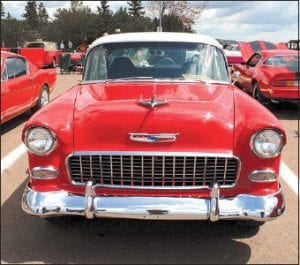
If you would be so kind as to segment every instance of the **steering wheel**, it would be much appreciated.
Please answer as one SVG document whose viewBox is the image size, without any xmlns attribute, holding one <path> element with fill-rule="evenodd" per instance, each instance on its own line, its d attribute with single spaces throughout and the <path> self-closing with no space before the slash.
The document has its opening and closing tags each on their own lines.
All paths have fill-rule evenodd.
<svg viewBox="0 0 300 265">
<path fill-rule="evenodd" d="M 176 64 L 174 60 L 172 58 L 168 57 L 163 57 L 165 58 L 161 58 L 157 63 L 157 64 L 166 65 L 174 65 Z"/>
</svg>

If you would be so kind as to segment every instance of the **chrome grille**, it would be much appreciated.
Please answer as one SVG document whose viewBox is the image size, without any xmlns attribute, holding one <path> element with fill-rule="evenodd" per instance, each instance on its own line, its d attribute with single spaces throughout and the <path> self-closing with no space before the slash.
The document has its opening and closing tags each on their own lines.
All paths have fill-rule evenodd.
<svg viewBox="0 0 300 265">
<path fill-rule="evenodd" d="M 69 173 L 72 181 L 76 184 L 83 184 L 91 180 L 96 184 L 121 187 L 170 188 L 177 188 L 210 187 L 216 182 L 222 187 L 230 187 L 234 185 L 237 178 L 239 167 L 239 160 L 234 157 L 218 157 L 191 155 L 187 155 L 179 153 L 161 153 L 156 155 L 144 153 L 134 154 L 106 154 L 94 152 L 90 154 L 82 153 L 75 153 L 68 158 Z"/>
</svg>

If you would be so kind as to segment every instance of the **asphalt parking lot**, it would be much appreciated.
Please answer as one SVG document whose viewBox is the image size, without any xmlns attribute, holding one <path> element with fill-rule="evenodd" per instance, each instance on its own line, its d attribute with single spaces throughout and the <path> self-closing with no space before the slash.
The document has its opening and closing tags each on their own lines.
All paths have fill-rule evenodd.
<svg viewBox="0 0 300 265">
<path fill-rule="evenodd" d="M 24 213 L 21 208 L 21 196 L 28 180 L 25 173 L 27 168 L 27 156 L 21 145 L 21 133 L 24 123 L 30 117 L 28 112 L 10 121 L 1 128 L 1 163 L 11 152 L 15 152 L 17 159 L 13 161 L 5 161 L 7 166 L 1 172 L 1 257 L 2 263 L 111 263 L 154 263 L 158 264 L 173 263 L 227 263 L 242 264 L 246 263 L 259 264 L 299 264 L 299 225 L 298 221 L 299 207 L 299 197 L 287 184 L 285 180 L 281 180 L 286 198 L 287 209 L 283 216 L 258 228 L 249 228 L 233 225 L 227 222 L 167 221 L 144 221 L 130 220 L 65 218 L 60 223 L 52 224 L 40 218 L 30 216 Z M 298 152 L 299 138 L 297 105 L 286 103 L 284 104 L 273 104 L 269 107 L 282 123 L 287 133 L 288 141 L 283 152 L 282 161 L 296 176 L 298 171 Z M 59 75 L 52 99 L 80 81 L 81 75 L 77 73 Z M 288 173 L 283 170 L 281 174 L 289 177 Z"/>
</svg>

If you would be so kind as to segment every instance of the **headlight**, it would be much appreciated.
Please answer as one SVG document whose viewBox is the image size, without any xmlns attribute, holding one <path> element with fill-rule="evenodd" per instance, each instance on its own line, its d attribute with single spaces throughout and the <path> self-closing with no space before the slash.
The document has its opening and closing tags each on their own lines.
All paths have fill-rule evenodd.
<svg viewBox="0 0 300 265">
<path fill-rule="evenodd" d="M 25 138 L 25 144 L 29 150 L 33 153 L 37 155 L 45 155 L 47 154 L 54 149 L 55 145 L 55 138 L 52 132 L 48 129 L 41 127 L 34 127 L 29 129 L 26 133 Z"/>
<path fill-rule="evenodd" d="M 263 130 L 258 132 L 251 137 L 250 146 L 254 153 L 260 157 L 265 158 L 271 158 L 275 157 L 279 154 L 283 147 L 283 135 L 279 132 L 275 130 L 271 129 L 265 129 Z"/>
</svg>

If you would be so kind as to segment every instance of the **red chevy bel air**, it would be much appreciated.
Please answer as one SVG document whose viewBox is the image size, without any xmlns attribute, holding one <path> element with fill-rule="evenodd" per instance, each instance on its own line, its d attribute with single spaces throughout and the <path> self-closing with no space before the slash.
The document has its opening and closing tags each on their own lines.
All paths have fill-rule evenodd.
<svg viewBox="0 0 300 265">
<path fill-rule="evenodd" d="M 55 69 L 39 69 L 26 58 L 17 54 L 3 51 L 1 51 L 1 124 L 30 109 L 34 110 L 34 111 L 40 108 L 49 102 L 49 94 L 53 90 L 56 79 L 56 73 Z"/>
<path fill-rule="evenodd" d="M 268 102 L 271 100 L 287 100 L 298 101 L 300 98 L 299 87 L 300 75 L 298 67 L 299 60 L 297 51 L 285 49 L 276 49 L 272 50 L 263 50 L 256 52 L 250 57 L 246 63 L 233 66 L 233 71 L 236 71 L 236 77 L 238 77 L 235 84 L 244 90 L 262 103 Z"/>
<path fill-rule="evenodd" d="M 219 43 L 208 36 L 194 34 L 150 32 L 146 33 L 128 33 L 105 36 L 93 41 L 88 50 L 83 79 L 80 84 L 72 88 L 40 110 L 26 124 L 23 131 L 23 140 L 28 149 L 30 180 L 23 194 L 22 207 L 26 213 L 52 220 L 64 215 L 75 215 L 90 218 L 98 217 L 175 220 L 238 220 L 242 222 L 260 224 L 282 215 L 285 210 L 285 200 L 279 180 L 279 169 L 282 149 L 286 142 L 286 134 L 278 119 L 263 106 L 236 87 L 231 85 L 225 56 Z"/>
<path fill-rule="evenodd" d="M 62 51 L 58 49 L 58 47 L 56 43 L 47 41 L 38 40 L 36 41 L 27 42 L 24 47 L 19 49 L 19 54 L 26 57 L 27 58 L 37 65 L 39 68 L 54 67 L 59 64 L 59 58 L 62 53 Z"/>
</svg>

